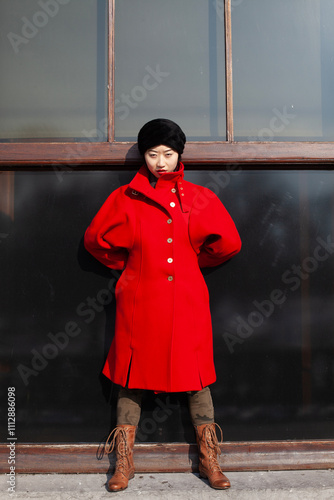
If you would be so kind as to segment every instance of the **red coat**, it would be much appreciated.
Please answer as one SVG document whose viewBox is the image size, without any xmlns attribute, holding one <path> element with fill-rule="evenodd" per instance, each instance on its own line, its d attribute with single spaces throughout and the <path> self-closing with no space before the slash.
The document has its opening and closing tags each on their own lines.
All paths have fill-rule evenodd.
<svg viewBox="0 0 334 500">
<path fill-rule="evenodd" d="M 181 163 L 179 171 L 163 174 L 157 181 L 155 189 L 149 182 L 149 173 L 146 165 L 141 168 L 129 185 L 118 188 L 111 194 L 95 217 L 85 233 L 85 248 L 101 262 L 111 268 L 124 270 L 116 286 L 116 320 L 115 335 L 103 371 L 106 376 L 119 385 L 125 386 L 128 378 L 128 387 L 168 392 L 199 390 L 216 380 L 213 358 L 212 332 L 208 290 L 199 267 L 217 266 L 237 253 L 241 247 L 240 237 L 228 212 L 215 194 L 208 189 L 183 180 L 184 169 Z"/>
</svg>

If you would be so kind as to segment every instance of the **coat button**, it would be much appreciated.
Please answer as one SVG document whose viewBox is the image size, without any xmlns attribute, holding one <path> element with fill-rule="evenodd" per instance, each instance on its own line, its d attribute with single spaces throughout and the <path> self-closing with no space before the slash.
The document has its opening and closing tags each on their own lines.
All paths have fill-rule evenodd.
<svg viewBox="0 0 334 500">
<path fill-rule="evenodd" d="M 173 258 L 168 258 L 167 261 L 168 263 L 172 263 L 173 262 Z"/>
<path fill-rule="evenodd" d="M 167 280 L 168 278 L 168 281 L 173 281 L 173 276 L 168 276 Z"/>
<path fill-rule="evenodd" d="M 172 222 L 172 219 L 168 219 L 167 222 L 169 224 L 173 223 Z"/>
<path fill-rule="evenodd" d="M 175 202 L 171 202 L 170 205 L 171 207 L 175 207 Z"/>
<path fill-rule="evenodd" d="M 168 238 L 167 241 L 168 243 L 172 243 L 173 239 L 172 238 Z"/>
<path fill-rule="evenodd" d="M 172 193 L 176 193 L 176 189 L 174 188 L 172 188 L 171 191 Z"/>
</svg>

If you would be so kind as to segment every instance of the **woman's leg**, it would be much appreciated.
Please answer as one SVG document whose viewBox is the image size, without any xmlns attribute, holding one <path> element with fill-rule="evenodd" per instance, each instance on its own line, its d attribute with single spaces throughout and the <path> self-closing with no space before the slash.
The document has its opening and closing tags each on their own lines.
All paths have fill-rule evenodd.
<svg viewBox="0 0 334 500">
<path fill-rule="evenodd" d="M 211 486 L 216 489 L 226 489 L 230 487 L 230 483 L 228 479 L 223 473 L 219 465 L 217 457 L 221 452 L 216 434 L 216 425 L 221 430 L 219 426 L 214 423 L 214 409 L 210 389 L 207 387 L 199 391 L 188 393 L 189 408 L 192 421 L 196 431 L 196 436 L 199 452 L 199 471 L 201 476 L 208 479 Z"/>
<path fill-rule="evenodd" d="M 133 449 L 135 440 L 135 435 L 141 412 L 141 401 L 143 391 L 139 390 L 125 388 L 121 387 L 119 392 L 117 406 L 117 425 L 108 438 L 106 446 L 107 453 L 111 453 L 115 447 L 116 455 L 116 467 L 113 477 L 109 480 L 108 485 L 109 491 L 120 491 L 127 488 L 129 480 L 134 477 Z"/>
<path fill-rule="evenodd" d="M 117 425 L 130 425 L 137 426 L 139 422 L 141 411 L 141 403 L 143 391 L 139 389 L 130 389 L 121 387 L 119 392 L 117 404 Z"/>
<path fill-rule="evenodd" d="M 211 394 L 210 388 L 206 386 L 203 390 L 197 391 L 188 392 L 188 397 L 189 409 L 192 422 L 194 426 L 214 423 L 214 409 Z"/>
</svg>

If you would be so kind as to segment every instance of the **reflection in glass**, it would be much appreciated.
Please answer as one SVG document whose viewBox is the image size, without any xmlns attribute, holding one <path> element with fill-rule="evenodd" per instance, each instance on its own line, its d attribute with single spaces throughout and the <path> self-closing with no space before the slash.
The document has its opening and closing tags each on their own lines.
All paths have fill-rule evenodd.
<svg viewBox="0 0 334 500">
<path fill-rule="evenodd" d="M 330 0 L 242 0 L 232 11 L 232 27 L 234 118 L 235 140 L 252 141 L 334 141 L 334 105 L 332 94 L 334 80 L 333 57 L 334 34 L 333 30 L 334 10 L 334 3 Z"/>
<path fill-rule="evenodd" d="M 107 30 L 107 0 L 73 0 L 66 2 L 38 2 L 31 0 L 11 0 L 0 2 L 0 58 L 1 64 L 0 87 L 0 140 L 27 140 L 31 139 L 44 140 L 50 139 L 63 140 L 101 141 L 106 140 L 107 110 L 107 66 L 106 62 Z"/>
<path fill-rule="evenodd" d="M 204 273 L 210 291 L 217 381 L 212 387 L 217 422 L 223 427 L 226 441 L 294 439 L 332 439 L 334 430 L 333 394 L 334 390 L 334 310 L 333 306 L 334 290 L 334 173 L 329 171 L 186 171 L 186 179 L 214 190 L 235 220 L 243 242 L 241 253 L 212 273 Z M 115 316 L 115 284 L 120 274 L 101 265 L 82 248 L 83 232 L 107 196 L 119 186 L 129 182 L 135 173 L 134 172 L 64 172 L 61 177 L 53 172 L 15 172 L 15 219 L 2 212 L 0 220 L 0 249 L 1 270 L 0 293 L 0 323 L 2 386 L 3 398 L 7 387 L 15 385 L 17 393 L 17 424 L 22 442 L 100 442 L 115 422 L 115 405 L 117 390 L 104 377 L 98 378 L 112 338 Z M 165 395 L 148 393 L 144 405 L 138 440 L 145 442 L 195 440 L 184 394 Z M 165 420 L 152 421 L 152 411 L 161 416 L 166 404 L 168 409 Z"/>
<path fill-rule="evenodd" d="M 213 2 L 204 2 L 200 0 L 171 0 L 167 2 L 162 0 L 116 0 L 115 25 L 115 140 L 133 140 L 144 123 L 152 118 L 163 117 L 174 120 L 188 131 L 188 140 L 226 140 L 225 95 L 224 9 Z"/>
</svg>

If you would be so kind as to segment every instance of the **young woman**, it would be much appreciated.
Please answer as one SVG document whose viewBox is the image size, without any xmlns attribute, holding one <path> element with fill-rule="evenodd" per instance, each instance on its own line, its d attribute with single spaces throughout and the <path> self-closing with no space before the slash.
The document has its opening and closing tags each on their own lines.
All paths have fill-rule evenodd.
<svg viewBox="0 0 334 500">
<path fill-rule="evenodd" d="M 207 478 L 214 489 L 230 488 L 230 482 L 222 472 L 216 457 L 220 451 L 215 430 L 214 411 L 209 387 L 216 379 L 213 357 L 213 343 L 208 291 L 200 268 L 217 266 L 239 252 L 241 245 L 239 234 L 228 212 L 215 194 L 206 188 L 184 180 L 184 168 L 180 160 L 186 140 L 184 133 L 176 123 L 166 119 L 156 119 L 144 124 L 138 135 L 138 148 L 145 162 L 128 186 L 119 187 L 111 194 L 95 217 L 85 233 L 85 248 L 101 262 L 110 268 L 124 270 L 116 286 L 116 320 L 115 335 L 103 371 L 109 379 L 120 386 L 117 407 L 117 426 L 108 438 L 107 451 L 116 450 L 116 470 L 108 485 L 109 491 L 118 491 L 127 488 L 129 479 L 134 476 L 133 451 L 136 430 L 140 417 L 142 391 L 150 390 L 157 392 L 187 392 L 191 418 L 195 429 L 199 452 L 199 471 L 201 476 Z"/>
</svg>

